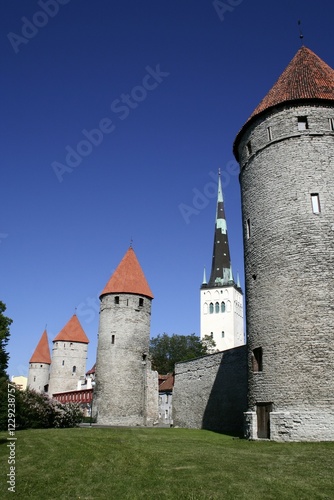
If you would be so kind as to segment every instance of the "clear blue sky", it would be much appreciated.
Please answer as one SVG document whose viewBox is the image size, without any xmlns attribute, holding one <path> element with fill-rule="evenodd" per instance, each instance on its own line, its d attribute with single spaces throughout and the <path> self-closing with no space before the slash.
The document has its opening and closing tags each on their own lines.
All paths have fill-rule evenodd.
<svg viewBox="0 0 334 500">
<path fill-rule="evenodd" d="M 233 140 L 240 128 L 300 47 L 297 20 L 301 18 L 305 44 L 334 68 L 333 39 L 334 5 L 332 1 L 286 0 L 228 0 L 220 2 L 220 13 L 209 0 L 156 1 L 60 0 L 45 7 L 50 14 L 41 14 L 43 1 L 5 0 L 0 5 L 1 49 L 2 54 L 1 95 L 0 299 L 7 305 L 6 314 L 12 318 L 9 375 L 27 374 L 29 359 L 46 325 L 50 342 L 76 311 L 90 342 L 87 370 L 95 362 L 98 321 L 98 295 L 128 248 L 132 237 L 134 248 L 155 297 L 152 312 L 151 336 L 161 333 L 199 334 L 199 291 L 205 266 L 210 270 L 216 200 L 214 189 L 218 168 L 222 168 L 224 194 L 233 269 L 240 272 L 243 287 L 243 258 L 239 183 L 232 153 Z M 96 145 L 88 144 L 86 134 L 99 127 L 102 131 L 90 137 Z M 82 154 L 73 158 L 72 149 Z"/>
</svg>

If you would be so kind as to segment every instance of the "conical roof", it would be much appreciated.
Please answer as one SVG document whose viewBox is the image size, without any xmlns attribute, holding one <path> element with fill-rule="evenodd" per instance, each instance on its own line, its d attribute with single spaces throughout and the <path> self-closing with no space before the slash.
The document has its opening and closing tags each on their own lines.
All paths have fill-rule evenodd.
<svg viewBox="0 0 334 500">
<path fill-rule="evenodd" d="M 127 293 L 143 295 L 153 299 L 153 294 L 148 284 L 143 271 L 138 261 L 135 252 L 131 246 L 126 253 L 118 266 L 103 290 L 100 296 L 111 293 Z"/>
<path fill-rule="evenodd" d="M 237 158 L 237 145 L 244 128 L 251 121 L 261 113 L 275 106 L 288 102 L 293 102 L 303 100 L 329 100 L 334 101 L 334 70 L 328 65 L 311 50 L 303 45 L 288 65 L 271 89 L 258 105 L 250 117 L 237 135 L 234 146 L 234 151 Z"/>
<path fill-rule="evenodd" d="M 45 329 L 30 360 L 29 363 L 38 363 L 51 364 L 50 350 L 49 347 L 47 333 Z"/>
<path fill-rule="evenodd" d="M 63 341 L 83 343 L 89 343 L 89 340 L 86 335 L 75 313 L 63 328 L 53 340 L 53 342 L 59 341 Z"/>
<path fill-rule="evenodd" d="M 287 67 L 283 72 L 275 84 L 253 112 L 250 118 L 271 107 L 286 101 L 292 101 L 302 99 L 327 99 L 334 100 L 334 70 L 329 66 L 312 51 L 303 45 L 298 51 Z"/>
</svg>

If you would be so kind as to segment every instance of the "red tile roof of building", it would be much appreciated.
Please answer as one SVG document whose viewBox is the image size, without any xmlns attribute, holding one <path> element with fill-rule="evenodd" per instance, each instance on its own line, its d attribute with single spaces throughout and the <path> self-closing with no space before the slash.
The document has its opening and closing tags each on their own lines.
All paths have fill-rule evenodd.
<svg viewBox="0 0 334 500">
<path fill-rule="evenodd" d="M 53 342 L 60 341 L 65 341 L 83 343 L 89 343 L 89 340 L 86 335 L 75 313 L 68 322 L 53 340 Z"/>
<path fill-rule="evenodd" d="M 50 350 L 49 347 L 47 333 L 45 329 L 29 362 L 32 363 L 38 363 L 51 364 Z"/>
<path fill-rule="evenodd" d="M 142 269 L 139 263 L 132 247 L 130 247 L 126 253 L 115 271 L 101 293 L 101 296 L 110 293 L 127 293 L 143 295 L 153 299 L 153 294 L 148 284 Z"/>
<path fill-rule="evenodd" d="M 159 375 L 159 392 L 168 391 L 172 391 L 174 386 L 174 374 L 171 373 L 164 376 Z M 161 379 L 165 379 L 163 380 L 160 382 Z"/>
<path fill-rule="evenodd" d="M 88 371 L 87 370 L 86 375 L 93 374 L 95 374 L 96 368 L 96 363 L 95 363 L 92 368 Z"/>
<path fill-rule="evenodd" d="M 334 100 L 334 70 L 321 59 L 312 51 L 303 45 L 299 50 L 271 89 L 254 111 L 250 118 L 269 108 L 287 101 L 291 101 L 303 99 L 327 99 Z"/>
<path fill-rule="evenodd" d="M 238 134 L 235 140 L 234 147 L 235 156 L 238 157 L 237 150 L 237 146 L 241 135 L 245 126 L 261 113 L 275 106 L 288 102 L 292 102 L 306 100 L 327 100 L 334 101 L 334 70 L 328 65 L 311 50 L 303 45 L 288 65 L 271 89 L 258 105 Z"/>
</svg>

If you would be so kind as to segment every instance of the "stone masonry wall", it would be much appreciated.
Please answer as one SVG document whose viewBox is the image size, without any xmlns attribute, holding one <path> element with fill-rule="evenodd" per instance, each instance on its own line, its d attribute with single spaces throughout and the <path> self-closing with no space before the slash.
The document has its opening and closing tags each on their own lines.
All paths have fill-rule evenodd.
<svg viewBox="0 0 334 500">
<path fill-rule="evenodd" d="M 173 394 L 173 420 L 175 426 L 190 428 L 205 429 L 238 435 L 243 434 L 243 414 L 247 406 L 247 373 L 246 346 L 242 346 L 175 365 L 175 382 Z"/>
<path fill-rule="evenodd" d="M 97 415 L 97 423 L 111 425 L 125 425 L 129 426 L 146 425 L 148 413 L 147 398 L 151 391 L 147 385 L 152 383 L 153 377 L 148 370 L 148 357 L 150 330 L 151 300 L 144 296 L 123 293 L 121 294 L 109 294 L 101 297 L 100 320 L 99 327 L 96 372 L 96 384 L 94 394 L 94 411 Z M 152 421 L 152 412 L 150 403 L 150 421 Z M 148 397 L 152 401 L 152 395 Z M 139 304 L 142 298 L 142 305 Z"/>
<path fill-rule="evenodd" d="M 50 365 L 45 363 L 29 363 L 29 369 L 27 386 L 31 389 L 35 390 L 35 391 L 43 393 L 44 391 L 44 387 L 48 385 L 49 381 Z"/>
<path fill-rule="evenodd" d="M 61 341 L 53 343 L 50 372 L 49 391 L 50 396 L 55 393 L 76 390 L 80 378 L 85 376 L 88 344 L 84 343 Z M 73 367 L 75 367 L 75 371 L 73 371 Z"/>
<path fill-rule="evenodd" d="M 257 403 L 272 403 L 270 437 L 296 440 L 333 438 L 334 384 L 333 380 L 334 352 L 334 134 L 329 118 L 334 118 L 334 107 L 312 104 L 296 106 L 282 106 L 258 117 L 244 132 L 239 145 L 239 153 L 241 169 L 240 178 L 242 193 L 247 311 L 247 330 L 249 350 L 249 411 L 255 411 Z M 252 350 L 262 347 L 262 370 L 255 372 L 252 363 L 253 359 Z M 312 213 L 311 194 L 319 194 L 320 213 Z M 306 130 L 298 130 L 298 117 L 308 118 Z"/>
</svg>

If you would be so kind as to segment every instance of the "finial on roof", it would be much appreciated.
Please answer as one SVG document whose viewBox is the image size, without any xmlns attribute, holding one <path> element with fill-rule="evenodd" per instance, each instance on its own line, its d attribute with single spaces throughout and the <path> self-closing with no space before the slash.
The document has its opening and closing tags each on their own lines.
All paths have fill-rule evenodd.
<svg viewBox="0 0 334 500">
<path fill-rule="evenodd" d="M 221 174 L 221 173 L 220 169 L 219 167 L 218 172 L 219 178 Z"/>
<path fill-rule="evenodd" d="M 203 284 L 202 282 L 203 286 L 205 284 L 207 284 L 206 273 L 206 268 L 204 266 L 203 280 Z"/>
<path fill-rule="evenodd" d="M 130 241 L 130 248 L 134 247 L 133 246 L 133 240 L 131 236 Z"/>
<path fill-rule="evenodd" d="M 299 32 L 299 38 L 302 40 L 304 38 L 301 28 L 301 20 L 298 20 Z"/>
</svg>

